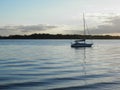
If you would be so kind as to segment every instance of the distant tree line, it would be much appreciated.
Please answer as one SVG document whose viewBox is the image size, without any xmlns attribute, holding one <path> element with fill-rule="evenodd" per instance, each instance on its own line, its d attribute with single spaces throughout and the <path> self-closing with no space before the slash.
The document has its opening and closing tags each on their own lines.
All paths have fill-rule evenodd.
<svg viewBox="0 0 120 90">
<path fill-rule="evenodd" d="M 0 39 L 80 39 L 84 38 L 91 39 L 120 39 L 120 36 L 116 36 L 104 35 L 85 35 L 87 36 L 80 35 L 74 34 L 76 35 L 65 34 L 67 35 L 59 34 L 33 34 L 29 35 L 16 35 L 4 36 L 0 36 Z"/>
</svg>

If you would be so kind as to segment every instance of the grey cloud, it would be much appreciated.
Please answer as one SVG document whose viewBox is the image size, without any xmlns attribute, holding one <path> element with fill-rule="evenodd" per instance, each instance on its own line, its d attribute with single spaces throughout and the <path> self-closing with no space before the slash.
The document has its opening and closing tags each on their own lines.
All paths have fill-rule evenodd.
<svg viewBox="0 0 120 90">
<path fill-rule="evenodd" d="M 0 27 L 0 31 L 1 33 L 0 34 L 3 35 L 17 34 L 25 34 L 37 32 L 44 31 L 56 28 L 59 26 L 54 25 L 40 24 L 38 25 L 26 25 L 12 26 L 4 26 Z"/>
<path fill-rule="evenodd" d="M 64 34 L 83 34 L 83 31 L 77 30 L 64 30 Z"/>
<path fill-rule="evenodd" d="M 116 33 L 120 33 L 120 16 L 115 16 L 113 17 L 114 16 L 110 17 L 106 18 L 106 19 L 103 23 L 103 25 L 98 25 L 97 28 L 89 28 L 89 33 L 92 34 L 110 34 L 114 33 L 112 34 Z M 83 34 L 83 29 L 82 31 L 80 30 L 73 30 L 73 28 L 70 30 L 64 30 L 64 33 L 67 34 L 67 33 L 72 34 Z M 87 33 L 88 35 L 88 32 Z"/>
<path fill-rule="evenodd" d="M 120 26 L 120 16 L 115 16 L 117 17 L 112 17 L 108 18 L 108 22 L 107 20 L 106 23 L 110 23 L 114 25 L 115 25 L 119 24 Z"/>
<path fill-rule="evenodd" d="M 91 29 L 91 33 L 96 34 L 103 34 L 116 33 L 120 33 L 120 16 L 118 17 L 119 16 L 113 17 L 107 19 L 104 23 L 108 23 L 104 25 L 100 25 L 95 29 Z"/>
<path fill-rule="evenodd" d="M 40 32 L 43 33 L 44 31 L 49 33 L 49 31 L 53 32 L 56 31 L 54 32 L 59 33 L 61 32 L 63 34 L 83 34 L 83 31 L 82 31 L 77 28 L 78 29 L 70 28 L 71 26 L 68 25 L 68 26 L 64 28 L 64 26 L 60 25 L 56 26 L 58 25 L 50 25 L 44 24 L 40 24 L 38 25 L 29 25 L 23 26 L 25 25 L 13 26 L 6 26 L 0 27 L 0 35 L 5 35 L 20 34 L 26 34 L 37 33 L 35 32 L 40 33 Z M 98 27 L 96 28 L 89 29 L 90 33 L 93 34 L 105 34 L 116 33 L 120 33 L 120 16 L 116 16 L 114 17 L 110 17 L 106 19 L 107 20 L 103 22 L 103 25 L 96 26 Z M 53 31 L 51 30 L 54 29 Z"/>
<path fill-rule="evenodd" d="M 10 26 L 2 26 L 4 27 L 0 27 L 0 30 L 7 30 L 5 31 L 10 30 L 14 30 L 14 27 Z"/>
<path fill-rule="evenodd" d="M 57 28 L 57 26 L 48 25 L 40 24 L 38 25 L 31 25 L 23 26 L 25 25 L 15 26 L 5 26 L 0 28 L 0 30 L 16 30 L 29 31 L 39 30 L 39 31 L 51 29 L 53 28 Z"/>
<path fill-rule="evenodd" d="M 24 32 L 37 31 L 42 31 L 50 29 L 57 28 L 57 26 L 46 25 L 41 24 L 39 25 L 24 26 L 18 26 L 17 29 L 19 29 L 23 31 Z"/>
</svg>

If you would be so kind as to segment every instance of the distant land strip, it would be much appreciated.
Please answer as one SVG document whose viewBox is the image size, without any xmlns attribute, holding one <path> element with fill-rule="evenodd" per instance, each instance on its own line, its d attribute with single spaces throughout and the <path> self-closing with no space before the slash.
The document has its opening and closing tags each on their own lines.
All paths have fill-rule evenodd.
<svg viewBox="0 0 120 90">
<path fill-rule="evenodd" d="M 106 35 L 87 35 L 83 36 L 85 35 L 81 35 L 73 34 L 74 35 L 70 34 L 65 34 L 67 35 L 59 34 L 33 34 L 29 35 L 14 35 L 4 36 L 0 36 L 0 39 L 80 39 L 84 38 L 89 39 L 120 39 L 120 36 L 116 36 Z"/>
</svg>

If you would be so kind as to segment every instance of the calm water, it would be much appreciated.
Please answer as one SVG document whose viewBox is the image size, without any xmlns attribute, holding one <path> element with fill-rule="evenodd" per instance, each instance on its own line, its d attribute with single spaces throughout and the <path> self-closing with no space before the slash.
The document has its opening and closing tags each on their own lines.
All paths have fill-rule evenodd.
<svg viewBox="0 0 120 90">
<path fill-rule="evenodd" d="M 91 48 L 81 48 L 75 49 L 70 47 L 71 40 L 0 40 L 0 90 L 120 90 L 120 41 L 118 40 L 94 40 L 94 46 Z"/>
</svg>

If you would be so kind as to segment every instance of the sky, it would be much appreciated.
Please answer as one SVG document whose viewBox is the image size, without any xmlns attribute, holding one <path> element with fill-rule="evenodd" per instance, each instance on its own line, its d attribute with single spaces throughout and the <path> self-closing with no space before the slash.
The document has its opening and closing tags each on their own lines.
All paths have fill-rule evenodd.
<svg viewBox="0 0 120 90">
<path fill-rule="evenodd" d="M 88 28 L 91 33 L 91 34 L 114 35 L 120 35 L 120 0 L 0 0 L 0 35 L 3 36 L 14 35 L 18 34 L 20 35 L 37 33 L 41 33 L 60 34 L 82 34 L 83 30 L 83 13 L 85 14 L 85 18 L 87 25 Z"/>
</svg>

